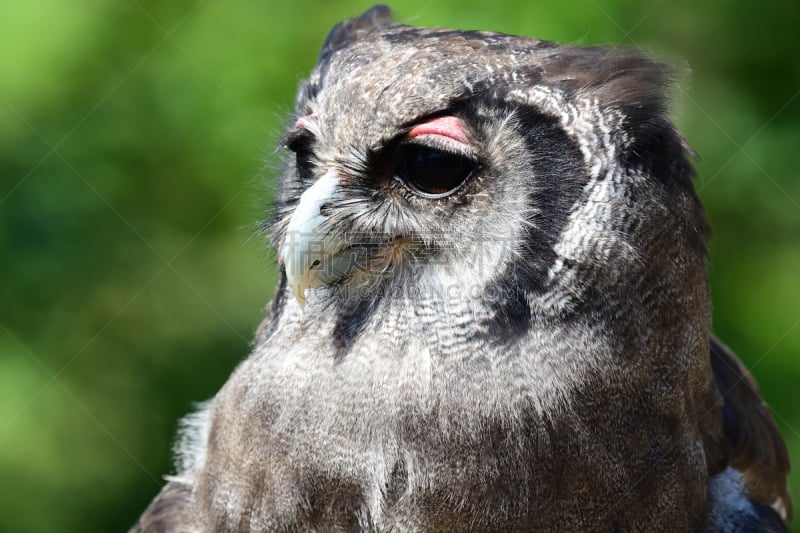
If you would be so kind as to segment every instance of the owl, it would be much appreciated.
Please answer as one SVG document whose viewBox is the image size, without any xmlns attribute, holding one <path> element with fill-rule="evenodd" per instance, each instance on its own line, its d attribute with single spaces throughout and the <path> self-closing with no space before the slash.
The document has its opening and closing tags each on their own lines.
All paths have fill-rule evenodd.
<svg viewBox="0 0 800 533">
<path fill-rule="evenodd" d="M 132 529 L 140 532 L 400 531 L 785 531 L 792 510 L 785 483 L 789 465 L 785 446 L 750 374 L 727 348 L 710 334 L 706 220 L 692 183 L 691 151 L 666 114 L 672 69 L 632 49 L 575 47 L 498 33 L 419 28 L 395 23 L 387 7 L 378 6 L 330 31 L 311 76 L 301 86 L 282 144 L 287 158 L 279 196 L 268 230 L 279 257 L 280 279 L 252 351 L 209 404 L 185 421 L 177 471 Z"/>
</svg>

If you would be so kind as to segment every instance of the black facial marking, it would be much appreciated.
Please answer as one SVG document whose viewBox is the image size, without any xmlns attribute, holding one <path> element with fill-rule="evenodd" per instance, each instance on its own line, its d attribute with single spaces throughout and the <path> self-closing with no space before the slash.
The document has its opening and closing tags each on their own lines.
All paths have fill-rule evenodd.
<svg viewBox="0 0 800 533">
<path fill-rule="evenodd" d="M 570 214 L 589 178 L 583 157 L 577 144 L 560 126 L 557 119 L 543 114 L 532 106 L 521 106 L 514 109 L 517 127 L 528 148 L 530 169 L 527 173 L 534 182 L 525 185 L 532 213 L 536 213 L 526 226 L 522 249 L 518 251 L 514 260 L 494 280 L 492 290 L 487 292 L 488 303 L 495 315 L 486 324 L 489 332 L 499 340 L 512 339 L 525 333 L 530 323 L 531 313 L 524 290 L 534 293 L 545 290 L 544 285 L 549 267 L 556 259 L 554 247 L 567 223 Z"/>
<path fill-rule="evenodd" d="M 336 311 L 336 323 L 332 334 L 333 338 L 333 342 L 336 349 L 335 361 L 340 362 L 348 354 L 357 338 L 362 332 L 377 308 L 378 301 L 367 298 L 355 298 L 351 297 L 342 304 Z"/>
<path fill-rule="evenodd" d="M 589 179 L 583 156 L 577 144 L 560 126 L 558 119 L 543 115 L 533 108 L 518 109 L 518 127 L 528 146 L 534 182 L 529 185 L 529 199 L 532 208 L 537 213 L 527 230 L 526 247 L 527 261 L 518 261 L 517 272 L 525 282 L 523 286 L 541 290 L 548 269 L 557 257 L 554 248 L 582 191 Z"/>
<path fill-rule="evenodd" d="M 507 277 L 500 280 L 493 285 L 495 292 L 489 299 L 495 315 L 487 322 L 488 332 L 491 337 L 508 342 L 521 338 L 526 334 L 531 322 L 531 310 L 525 293 L 513 278 Z"/>
</svg>

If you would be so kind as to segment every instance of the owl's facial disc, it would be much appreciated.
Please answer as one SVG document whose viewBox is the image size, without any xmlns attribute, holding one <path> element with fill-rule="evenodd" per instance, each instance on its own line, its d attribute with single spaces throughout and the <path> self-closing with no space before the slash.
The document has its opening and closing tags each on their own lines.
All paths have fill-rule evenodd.
<svg viewBox="0 0 800 533">
<path fill-rule="evenodd" d="M 370 275 L 370 267 L 377 271 L 391 264 L 415 243 L 413 227 L 407 230 L 396 228 L 386 235 L 376 234 L 375 229 L 363 236 L 336 227 L 336 215 L 331 215 L 345 198 L 337 171 L 329 170 L 302 194 L 289 222 L 280 254 L 280 260 L 284 265 L 288 284 L 301 307 L 305 305 L 305 290 L 339 282 L 353 276 L 357 271 Z M 383 156 L 384 169 L 414 195 L 432 200 L 443 199 L 452 195 L 463 186 L 479 165 L 462 120 L 454 116 L 447 115 L 427 119 L 410 128 L 396 142 L 390 143 Z M 313 115 L 298 120 L 294 133 L 299 139 L 313 124 Z"/>
</svg>

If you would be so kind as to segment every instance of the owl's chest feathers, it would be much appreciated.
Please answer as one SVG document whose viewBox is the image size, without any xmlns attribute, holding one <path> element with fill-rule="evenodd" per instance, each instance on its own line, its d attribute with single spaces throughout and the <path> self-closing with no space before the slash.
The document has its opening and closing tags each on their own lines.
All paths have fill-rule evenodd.
<svg viewBox="0 0 800 533">
<path fill-rule="evenodd" d="M 520 338 L 500 338 L 487 327 L 491 312 L 478 305 L 430 303 L 426 305 L 398 305 L 376 309 L 356 307 L 321 319 L 290 316 L 256 352 L 249 362 L 279 390 L 286 389 L 286 394 L 276 394 L 276 413 L 283 413 L 300 405 L 305 409 L 316 407 L 338 417 L 355 416 L 365 426 L 378 421 L 391 425 L 399 418 L 410 416 L 461 417 L 482 424 L 485 418 L 510 419 L 519 411 L 553 412 L 569 403 L 568 397 L 595 369 L 591 358 L 580 355 L 594 342 L 597 353 L 605 350 L 597 343 L 604 335 L 589 326 L 551 327 L 539 325 Z"/>
<path fill-rule="evenodd" d="M 583 506 L 587 513 L 601 512 L 582 500 L 581 493 L 610 493 L 624 501 L 624 487 L 639 480 L 645 470 L 658 477 L 665 474 L 647 462 L 671 452 L 679 469 L 700 461 L 694 443 L 680 442 L 677 451 L 670 450 L 660 425 L 677 423 L 655 402 L 634 407 L 621 401 L 624 377 L 615 375 L 612 348 L 601 344 L 604 335 L 587 324 L 533 328 L 526 337 L 510 342 L 463 332 L 480 330 L 479 318 L 472 314 L 436 321 L 446 329 L 432 330 L 424 327 L 425 317 L 409 309 L 372 317 L 345 347 L 335 338 L 338 323 L 334 316 L 311 330 L 297 316 L 289 317 L 237 372 L 216 399 L 217 417 L 224 417 L 225 410 L 236 409 L 235 427 L 220 426 L 212 434 L 206 480 L 215 480 L 209 491 L 240 490 L 237 501 L 257 499 L 246 506 L 285 516 L 286 523 L 303 523 L 291 509 L 301 509 L 309 502 L 341 510 L 344 516 L 358 515 L 362 524 L 391 524 L 392 509 L 419 508 L 419 524 L 428 524 L 423 508 L 446 497 L 455 514 L 447 520 L 466 520 L 464 527 L 487 520 L 516 526 L 545 501 L 552 513 Z M 232 464 L 247 465 L 247 472 L 233 472 L 215 461 L 214 447 L 247 459 Z M 634 442 L 620 439 L 630 424 L 642 427 Z M 464 509 L 459 502 L 469 501 L 474 508 Z"/>
</svg>

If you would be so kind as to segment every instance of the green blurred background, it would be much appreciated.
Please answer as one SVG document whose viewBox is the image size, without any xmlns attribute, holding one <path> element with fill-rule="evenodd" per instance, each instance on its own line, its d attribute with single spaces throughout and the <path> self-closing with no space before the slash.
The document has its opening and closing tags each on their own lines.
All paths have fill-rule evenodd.
<svg viewBox="0 0 800 533">
<path fill-rule="evenodd" d="M 369 7 L 365 2 L 221 0 L 196 1 L 34 0 L 0 5 L 0 474 L 0 530 L 7 532 L 125 531 L 170 473 L 170 447 L 178 418 L 213 394 L 248 351 L 250 340 L 274 285 L 274 255 L 255 231 L 269 204 L 277 159 L 271 155 L 299 80 L 308 73 L 330 25 Z M 461 0 L 444 2 L 413 1 L 393 6 L 400 22 L 502 31 L 564 42 L 636 44 L 662 56 L 687 59 L 694 73 L 676 100 L 676 117 L 688 140 L 700 153 L 698 186 L 714 228 L 711 269 L 716 331 L 739 353 L 756 376 L 790 446 L 795 467 L 800 470 L 800 120 L 800 2 L 779 0 L 768 3 L 640 0 L 494 3 Z M 800 474 L 792 477 L 793 494 L 800 495 Z"/>
</svg>

